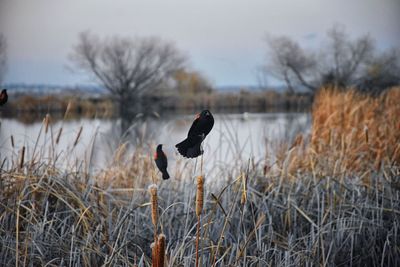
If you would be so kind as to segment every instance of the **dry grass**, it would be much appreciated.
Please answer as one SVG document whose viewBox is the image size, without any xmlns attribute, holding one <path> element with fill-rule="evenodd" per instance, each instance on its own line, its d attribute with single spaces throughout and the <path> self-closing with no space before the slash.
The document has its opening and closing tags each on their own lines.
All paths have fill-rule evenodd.
<svg viewBox="0 0 400 267">
<path fill-rule="evenodd" d="M 343 176 L 357 174 L 367 180 L 376 172 L 388 170 L 400 164 L 400 100 L 400 88 L 394 88 L 375 98 L 358 92 L 354 90 L 348 91 L 329 89 L 322 90 L 316 95 L 312 112 L 312 124 L 311 135 L 309 139 L 303 135 L 299 135 L 290 147 L 286 145 L 280 148 L 278 155 L 278 164 L 290 174 L 301 170 L 306 172 L 317 170 L 319 175 Z"/>
<path fill-rule="evenodd" d="M 344 158 L 338 164 L 339 170 L 349 170 L 364 171 L 368 169 L 375 170 L 379 170 L 381 166 L 389 166 L 400 163 L 400 88 L 393 88 L 377 98 L 373 98 L 367 95 L 363 95 L 355 91 L 347 92 L 342 92 L 327 90 L 322 91 L 317 95 L 313 111 L 312 146 L 318 156 L 324 155 L 334 161 Z"/>
<path fill-rule="evenodd" d="M 221 168 L 211 176 L 207 175 L 207 181 L 202 189 L 204 196 L 201 201 L 190 164 L 177 164 L 176 176 L 168 181 L 157 181 L 157 201 L 151 200 L 146 189 L 153 181 L 154 165 L 147 152 L 139 149 L 127 156 L 123 144 L 115 156 L 114 166 L 95 175 L 86 173 L 86 167 L 77 167 L 73 170 L 59 170 L 54 166 L 55 158 L 37 158 L 32 166 L 30 159 L 14 162 L 0 173 L 0 266 L 7 266 L 159 266 L 195 266 L 197 225 L 201 213 L 199 257 L 202 266 L 339 266 L 400 266 L 400 169 L 396 150 L 399 143 L 398 129 L 393 121 L 398 121 L 399 107 L 394 97 L 400 93 L 395 89 L 378 99 L 371 99 L 356 94 L 324 91 L 317 97 L 313 112 L 312 138 L 298 137 L 292 145 L 280 145 L 281 152 L 277 151 L 276 164 L 264 169 L 264 162 L 236 162 Z M 374 163 L 380 158 L 379 167 Z"/>
</svg>

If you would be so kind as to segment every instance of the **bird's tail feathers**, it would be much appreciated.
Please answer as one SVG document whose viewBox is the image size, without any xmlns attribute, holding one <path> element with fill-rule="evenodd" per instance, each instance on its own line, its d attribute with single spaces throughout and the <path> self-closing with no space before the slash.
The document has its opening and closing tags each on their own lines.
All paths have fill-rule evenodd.
<svg viewBox="0 0 400 267">
<path fill-rule="evenodd" d="M 163 173 L 162 171 L 162 178 L 165 180 L 169 179 L 170 177 L 168 172 L 167 171 L 166 169 Z"/>
<path fill-rule="evenodd" d="M 182 156 L 186 156 L 187 150 L 188 150 L 188 146 L 189 144 L 188 139 L 186 139 L 176 145 L 176 147 L 178 151 Z"/>
<path fill-rule="evenodd" d="M 193 139 L 186 139 L 184 140 L 180 143 L 176 145 L 176 147 L 181 155 L 188 158 L 193 158 L 197 157 L 202 154 L 203 154 L 203 152 L 201 148 L 201 143 L 202 139 L 200 138 L 199 140 L 195 139 L 191 138 Z"/>
<path fill-rule="evenodd" d="M 196 143 L 193 147 L 189 147 L 187 151 L 186 156 L 189 158 L 194 158 L 199 156 L 203 154 L 203 152 L 201 148 L 201 142 Z"/>
</svg>

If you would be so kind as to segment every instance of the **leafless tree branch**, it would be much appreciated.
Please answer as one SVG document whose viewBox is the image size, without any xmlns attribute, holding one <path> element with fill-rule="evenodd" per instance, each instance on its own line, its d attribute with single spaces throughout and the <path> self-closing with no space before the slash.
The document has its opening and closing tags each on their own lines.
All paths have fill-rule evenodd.
<svg viewBox="0 0 400 267">
<path fill-rule="evenodd" d="M 270 59 L 265 69 L 267 69 L 269 74 L 285 82 L 289 90 L 292 91 L 296 88 L 303 87 L 313 92 L 322 86 L 327 84 L 339 87 L 348 87 L 357 86 L 361 89 L 375 88 L 382 89 L 389 85 L 392 86 L 400 84 L 399 58 L 399 49 L 394 49 L 381 53 L 377 52 L 374 45 L 374 41 L 368 34 L 352 41 L 346 33 L 344 27 L 334 26 L 328 33 L 328 44 L 318 55 L 305 50 L 295 41 L 285 36 L 272 38 L 268 39 L 268 45 L 270 53 Z"/>
<path fill-rule="evenodd" d="M 89 32 L 84 32 L 80 34 L 78 43 L 73 49 L 70 59 L 74 66 L 95 78 L 98 83 L 102 85 L 119 101 L 120 109 L 122 113 L 125 106 L 134 99 L 136 99 L 144 93 L 154 89 L 178 70 L 182 68 L 186 60 L 182 53 L 178 51 L 174 45 L 156 38 L 137 38 L 133 39 L 116 37 L 101 39 L 97 36 Z"/>
</svg>

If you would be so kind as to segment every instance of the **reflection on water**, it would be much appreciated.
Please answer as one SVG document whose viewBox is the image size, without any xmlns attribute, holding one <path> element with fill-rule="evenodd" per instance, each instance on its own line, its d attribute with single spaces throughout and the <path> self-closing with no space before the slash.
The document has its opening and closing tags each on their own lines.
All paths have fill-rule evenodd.
<svg viewBox="0 0 400 267">
<path fill-rule="evenodd" d="M 116 150 L 122 143 L 126 143 L 128 150 L 132 150 L 140 146 L 151 153 L 157 143 L 164 143 L 164 150 L 172 161 L 179 156 L 175 150 L 174 145 L 185 138 L 195 116 L 175 115 L 160 118 L 152 117 L 144 119 L 138 118 L 129 123 L 116 119 L 83 119 L 71 121 L 59 121 L 51 125 L 46 135 L 42 123 L 25 124 L 13 119 L 1 119 L 0 138 L 0 158 L 2 162 L 6 159 L 4 168 L 10 167 L 12 162 L 17 160 L 19 152 L 24 145 L 27 149 L 27 158 L 31 159 L 33 155 L 46 159 L 57 158 L 59 163 L 68 166 L 76 166 L 76 162 L 83 162 L 91 166 L 91 170 L 103 169 L 110 164 Z M 215 114 L 215 124 L 213 129 L 206 139 L 204 144 L 205 156 L 208 162 L 221 164 L 230 163 L 239 157 L 243 159 L 253 158 L 259 160 L 264 158 L 266 151 L 266 140 L 272 143 L 278 141 L 290 141 L 299 132 L 305 133 L 309 130 L 310 122 L 310 115 L 305 113 L 282 113 L 246 114 Z M 56 137 L 61 127 L 63 128 L 59 144 L 55 144 Z M 74 148 L 74 142 L 82 125 L 82 133 L 76 146 Z M 11 135 L 14 140 L 14 149 L 11 143 Z"/>
</svg>

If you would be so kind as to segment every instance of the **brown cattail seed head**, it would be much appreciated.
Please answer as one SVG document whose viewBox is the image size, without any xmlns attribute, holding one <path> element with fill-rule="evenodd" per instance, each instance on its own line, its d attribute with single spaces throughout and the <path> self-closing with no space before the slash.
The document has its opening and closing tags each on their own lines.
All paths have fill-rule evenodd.
<svg viewBox="0 0 400 267">
<path fill-rule="evenodd" d="M 203 207 L 204 195 L 204 177 L 202 176 L 198 176 L 197 179 L 197 185 L 196 204 L 196 215 L 199 217 L 201 215 Z"/>
<path fill-rule="evenodd" d="M 153 267 L 157 267 L 158 260 L 157 253 L 157 246 L 155 242 L 153 242 L 153 244 L 152 242 L 150 246 L 152 253 L 152 265 Z"/>
<path fill-rule="evenodd" d="M 82 133 L 83 127 L 84 126 L 81 126 L 77 135 L 73 146 L 75 147 L 78 143 L 80 137 Z"/>
<path fill-rule="evenodd" d="M 241 200 L 241 204 L 244 205 L 246 203 L 247 199 L 247 180 L 245 175 L 243 173 L 242 176 L 242 184 L 243 186 Z"/>
<path fill-rule="evenodd" d="M 164 266 L 165 256 L 166 238 L 164 234 L 160 234 L 158 237 L 157 245 L 157 249 L 158 267 L 162 267 Z"/>
<path fill-rule="evenodd" d="M 151 214 L 152 222 L 155 228 L 157 226 L 158 214 L 158 204 L 157 189 L 157 185 L 153 184 L 149 186 L 149 189 L 148 189 L 151 196 Z"/>
<path fill-rule="evenodd" d="M 57 133 L 56 144 L 58 144 L 59 143 L 63 129 L 63 127 L 60 127 L 58 134 Z"/>
<path fill-rule="evenodd" d="M 14 138 L 12 134 L 10 138 L 11 140 L 11 144 L 13 149 L 15 147 Z"/>
<path fill-rule="evenodd" d="M 368 126 L 366 125 L 364 126 L 365 140 L 368 145 L 369 138 L 368 133 Z"/>
<path fill-rule="evenodd" d="M 25 150 L 25 146 L 23 146 L 21 151 L 20 164 L 20 169 L 22 169 L 24 164 Z"/>
</svg>

